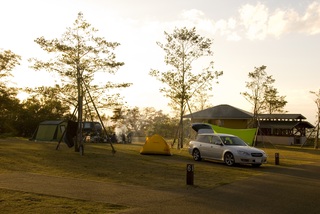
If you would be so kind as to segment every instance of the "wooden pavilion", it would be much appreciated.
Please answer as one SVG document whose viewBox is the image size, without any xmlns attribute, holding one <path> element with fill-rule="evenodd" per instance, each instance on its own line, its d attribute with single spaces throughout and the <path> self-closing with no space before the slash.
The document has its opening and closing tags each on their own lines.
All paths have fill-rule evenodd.
<svg viewBox="0 0 320 214">
<path fill-rule="evenodd" d="M 306 119 L 303 115 L 299 114 L 259 114 L 258 117 L 257 137 L 256 141 L 261 142 L 269 142 L 273 144 L 281 144 L 286 145 L 303 144 L 306 139 L 306 130 L 314 127 L 313 125 L 306 121 Z M 196 112 L 184 116 L 184 118 L 190 118 L 192 123 L 207 123 L 227 128 L 240 129 L 252 128 L 249 126 L 253 118 L 253 114 L 249 112 L 243 110 L 229 105 L 223 104 Z"/>
<path fill-rule="evenodd" d="M 276 144 L 283 144 L 288 145 L 299 144 L 303 144 L 306 140 L 306 129 L 314 128 L 315 127 L 304 119 L 306 119 L 303 115 L 299 114 L 260 114 L 258 117 L 258 125 L 259 129 L 258 130 L 257 141 L 262 142 L 270 142 Z"/>
</svg>

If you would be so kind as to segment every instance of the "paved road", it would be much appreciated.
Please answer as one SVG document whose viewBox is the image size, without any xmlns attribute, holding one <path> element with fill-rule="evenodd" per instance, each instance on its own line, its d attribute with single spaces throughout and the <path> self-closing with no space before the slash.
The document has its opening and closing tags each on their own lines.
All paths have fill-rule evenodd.
<svg viewBox="0 0 320 214">
<path fill-rule="evenodd" d="M 66 178 L 25 173 L 16 173 L 0 174 L 0 188 L 24 191 L 73 198 L 111 203 L 125 205 L 131 208 L 121 213 L 149 213 L 158 214 L 172 213 L 177 214 L 200 213 L 235 213 L 240 214 L 244 213 L 248 214 L 252 213 L 267 214 L 271 213 L 292 214 L 316 214 L 320 213 L 320 163 L 313 163 L 315 164 L 286 168 L 281 166 L 261 169 L 266 172 L 262 175 L 256 176 L 229 184 L 209 189 L 205 189 L 194 186 L 189 186 L 184 189 L 168 191 L 156 190 L 149 189 L 142 187 L 122 185 L 102 182 L 83 180 L 71 180 Z"/>
</svg>

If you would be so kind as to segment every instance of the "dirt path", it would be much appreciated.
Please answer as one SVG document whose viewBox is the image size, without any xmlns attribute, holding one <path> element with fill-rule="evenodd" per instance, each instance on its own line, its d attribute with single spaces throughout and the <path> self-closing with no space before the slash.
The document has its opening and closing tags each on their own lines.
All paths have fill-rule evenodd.
<svg viewBox="0 0 320 214">
<path fill-rule="evenodd" d="M 4 174 L 0 174 L 0 188 L 36 193 L 41 194 L 51 195 L 77 199 L 81 199 L 91 201 L 96 201 L 108 203 L 124 205 L 133 208 L 127 212 L 141 213 L 145 210 L 153 209 L 154 206 L 165 203 L 174 199 L 183 198 L 188 190 L 187 188 L 185 193 L 176 193 L 165 191 L 148 189 L 143 187 L 117 184 L 95 181 L 85 180 L 70 178 L 50 176 L 30 173 L 8 173 Z"/>
</svg>

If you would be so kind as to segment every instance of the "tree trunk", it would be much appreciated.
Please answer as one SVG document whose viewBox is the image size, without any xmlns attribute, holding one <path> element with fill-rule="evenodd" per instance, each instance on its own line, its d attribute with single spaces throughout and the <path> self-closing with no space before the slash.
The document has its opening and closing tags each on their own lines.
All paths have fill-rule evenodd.
<svg viewBox="0 0 320 214">
<path fill-rule="evenodd" d="M 184 136 L 184 128 L 183 123 L 184 107 L 184 99 L 182 99 L 181 102 L 180 111 L 180 115 L 179 130 L 179 149 L 183 148 Z"/>
<path fill-rule="evenodd" d="M 183 148 L 184 134 L 183 130 L 184 128 L 183 124 L 183 120 L 181 116 L 180 125 L 180 141 L 179 139 L 180 143 L 180 149 Z"/>
<path fill-rule="evenodd" d="M 318 122 L 316 134 L 314 145 L 314 149 L 318 149 L 318 145 L 319 135 L 319 130 L 320 126 L 319 128 L 319 122 Z"/>
<path fill-rule="evenodd" d="M 77 83 L 78 93 L 78 109 L 77 132 L 75 146 L 75 152 L 79 152 L 80 150 L 80 146 L 82 146 L 82 123 L 83 105 L 83 92 L 81 79 L 79 70 L 78 73 Z"/>
</svg>

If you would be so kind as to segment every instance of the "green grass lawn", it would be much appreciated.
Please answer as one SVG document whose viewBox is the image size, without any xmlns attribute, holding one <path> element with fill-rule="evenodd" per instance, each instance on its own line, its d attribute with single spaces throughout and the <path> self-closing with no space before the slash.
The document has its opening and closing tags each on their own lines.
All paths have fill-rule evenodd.
<svg viewBox="0 0 320 214">
<path fill-rule="evenodd" d="M 263 148 L 269 156 L 269 160 L 267 164 L 263 165 L 259 168 L 253 168 L 249 166 L 228 167 L 221 163 L 208 161 L 194 162 L 191 156 L 187 153 L 187 148 L 181 149 L 172 149 L 173 156 L 149 155 L 141 155 L 139 152 L 144 143 L 124 144 L 115 144 L 116 153 L 114 155 L 109 144 L 86 144 L 84 155 L 82 156 L 71 148 L 62 143 L 59 150 L 55 150 L 57 142 L 34 142 L 23 139 L 0 139 L 0 173 L 17 172 L 24 172 L 81 179 L 85 179 L 99 181 L 143 186 L 148 188 L 159 189 L 177 190 L 186 188 L 186 165 L 190 163 L 194 165 L 194 183 L 196 188 L 213 188 L 220 185 L 224 185 L 242 179 L 268 172 L 275 167 L 293 167 L 297 165 L 310 163 L 314 160 L 320 160 L 320 151 L 309 148 L 304 148 L 289 146 L 268 147 Z M 31 207 L 37 209 L 41 213 L 41 209 L 49 209 L 54 213 L 74 210 L 74 213 L 90 213 L 88 210 L 96 211 L 93 213 L 98 213 L 103 210 L 103 213 L 112 213 L 126 208 L 121 206 L 87 201 L 68 200 L 69 204 L 62 203 L 65 206 L 56 206 L 54 211 L 50 204 L 61 204 L 60 201 L 67 201 L 63 198 L 8 190 L 0 189 L 1 198 L 0 205 L 0 210 L 21 209 L 26 213 L 31 212 Z M 274 161 L 274 153 L 280 153 L 280 166 L 275 166 Z M 80 205 L 86 207 L 82 210 L 77 210 Z"/>
</svg>

